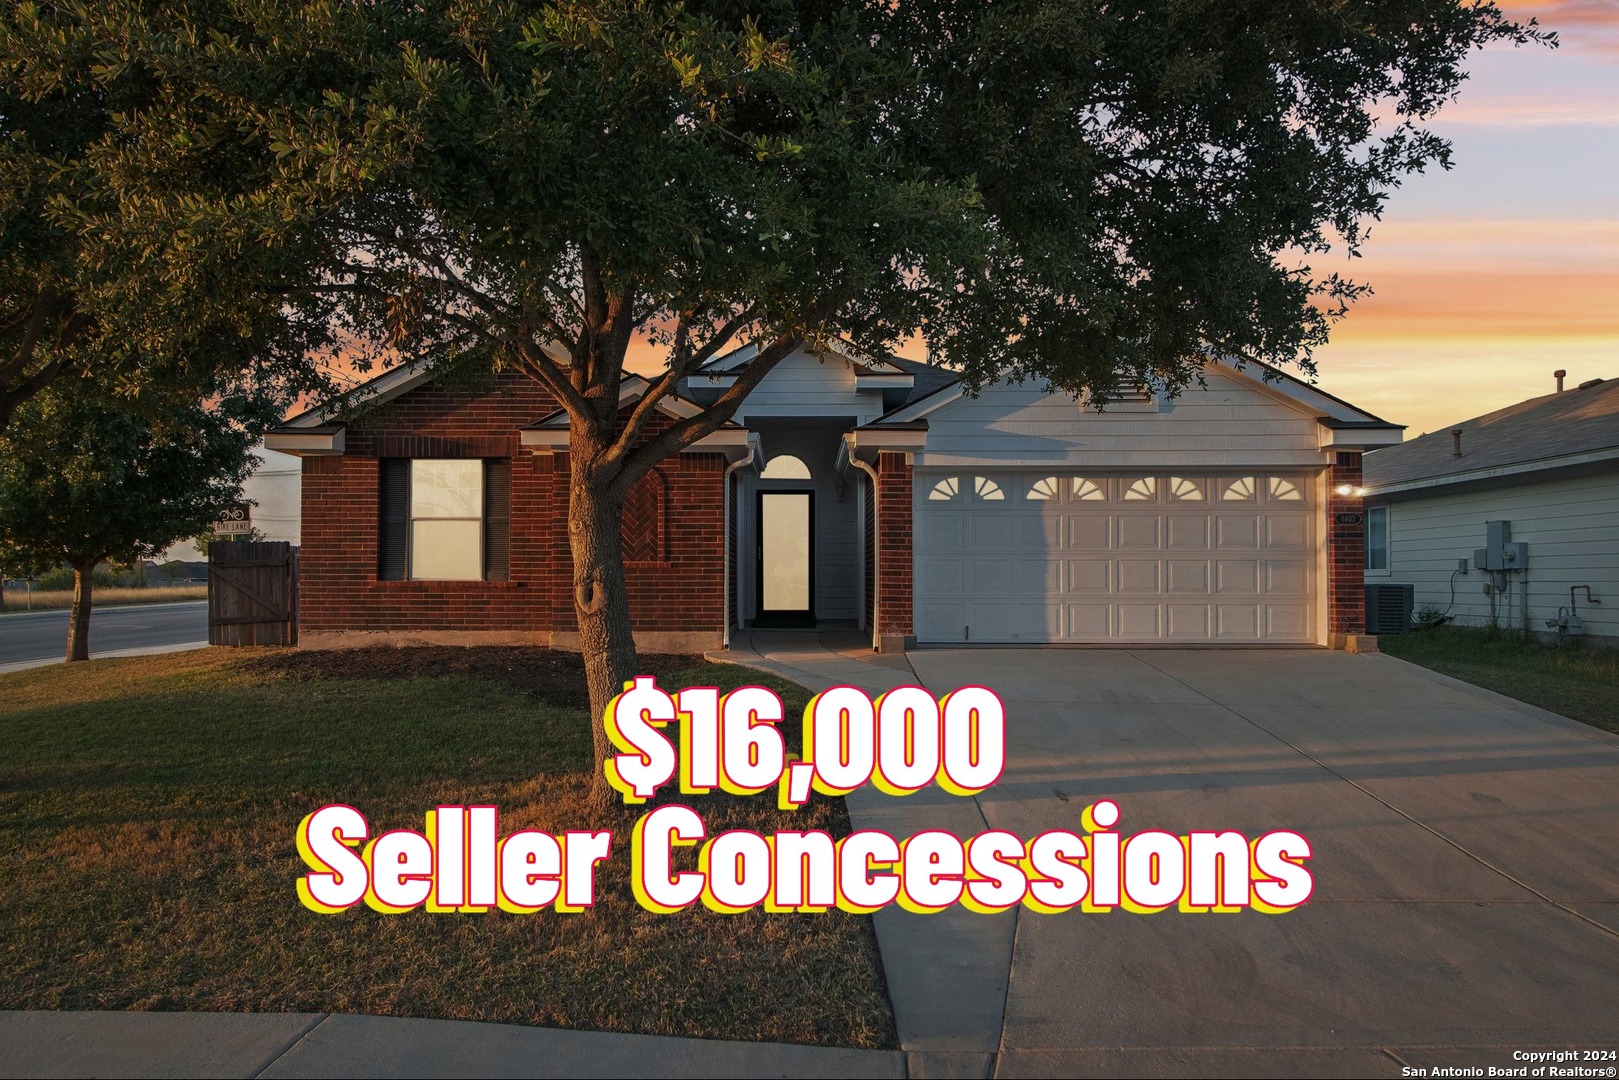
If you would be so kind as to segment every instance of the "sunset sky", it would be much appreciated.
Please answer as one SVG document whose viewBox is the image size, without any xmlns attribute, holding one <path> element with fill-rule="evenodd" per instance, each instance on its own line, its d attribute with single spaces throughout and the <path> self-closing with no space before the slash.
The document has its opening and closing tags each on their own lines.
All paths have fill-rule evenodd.
<svg viewBox="0 0 1619 1080">
<path fill-rule="evenodd" d="M 1560 48 L 1497 46 L 1473 55 L 1459 100 L 1444 108 L 1430 127 L 1453 143 L 1453 169 L 1434 168 L 1394 192 L 1358 259 L 1316 260 L 1317 270 L 1339 270 L 1372 286 L 1375 294 L 1357 304 L 1317 356 L 1320 387 L 1407 428 L 1407 439 L 1554 390 L 1553 370 L 1566 368 L 1570 387 L 1591 378 L 1619 377 L 1619 0 L 1512 0 L 1501 5 L 1515 18 L 1535 17 L 1560 37 Z M 632 348 L 631 368 L 652 371 L 662 366 L 661 349 Z M 925 359 L 919 342 L 901 353 Z"/>
<path fill-rule="evenodd" d="M 1554 389 L 1552 371 L 1566 368 L 1570 386 L 1594 377 L 1619 377 L 1619 0 L 1544 0 L 1502 4 L 1513 17 L 1535 16 L 1561 38 L 1561 47 L 1492 48 L 1476 55 L 1458 101 L 1441 112 L 1432 128 L 1454 142 L 1453 169 L 1419 176 L 1394 193 L 1351 275 L 1372 285 L 1375 295 L 1356 306 L 1318 357 L 1321 387 L 1392 421 L 1409 425 L 1409 438 Z"/>
<path fill-rule="evenodd" d="M 1555 389 L 1553 371 L 1566 369 L 1569 387 L 1592 378 L 1619 377 L 1619 0 L 1520 0 L 1500 5 L 1515 19 L 1535 18 L 1559 35 L 1559 48 L 1498 46 L 1473 54 L 1460 95 L 1429 126 L 1453 144 L 1452 166 L 1412 178 L 1392 194 L 1359 259 L 1315 260 L 1320 271 L 1338 270 L 1374 288 L 1334 330 L 1332 344 L 1317 352 L 1318 386 L 1393 422 L 1406 424 L 1408 439 Z"/>
</svg>

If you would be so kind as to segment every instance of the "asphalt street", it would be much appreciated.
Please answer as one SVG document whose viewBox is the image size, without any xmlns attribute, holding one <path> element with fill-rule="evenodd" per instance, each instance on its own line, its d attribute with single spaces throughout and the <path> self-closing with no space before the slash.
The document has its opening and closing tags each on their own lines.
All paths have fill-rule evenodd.
<svg viewBox="0 0 1619 1080">
<path fill-rule="evenodd" d="M 207 605 L 205 601 L 179 603 L 119 606 L 94 609 L 91 620 L 90 649 L 91 657 L 117 651 L 201 642 L 207 639 Z M 0 614 L 0 666 L 23 662 L 62 658 L 65 652 L 68 617 L 67 610 Z"/>
</svg>

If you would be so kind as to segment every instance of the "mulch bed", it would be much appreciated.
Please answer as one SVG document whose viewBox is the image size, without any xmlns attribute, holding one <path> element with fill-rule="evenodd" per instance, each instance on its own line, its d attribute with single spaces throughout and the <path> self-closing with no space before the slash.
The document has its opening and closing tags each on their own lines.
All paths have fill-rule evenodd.
<svg viewBox="0 0 1619 1080">
<path fill-rule="evenodd" d="M 246 666 L 255 673 L 304 681 L 339 679 L 384 679 L 448 675 L 474 675 L 492 678 L 529 693 L 544 703 L 567 707 L 589 708 L 588 691 L 580 654 L 531 646 L 423 646 L 405 647 L 379 646 L 347 649 L 286 651 L 256 659 Z M 639 658 L 643 672 L 673 671 L 704 663 L 700 655 L 642 653 Z"/>
</svg>

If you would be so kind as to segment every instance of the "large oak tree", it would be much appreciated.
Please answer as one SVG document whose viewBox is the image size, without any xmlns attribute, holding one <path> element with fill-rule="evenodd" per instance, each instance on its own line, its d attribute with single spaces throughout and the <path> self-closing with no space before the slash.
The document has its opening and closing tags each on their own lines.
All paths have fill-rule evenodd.
<svg viewBox="0 0 1619 1080">
<path fill-rule="evenodd" d="M 37 31 L 94 87 L 137 76 L 154 99 L 117 116 L 89 156 L 119 163 L 98 173 L 101 200 L 84 225 L 177 280 L 192 267 L 231 267 L 233 287 L 293 304 L 360 360 L 487 364 L 527 372 L 570 414 L 570 533 L 576 605 L 596 715 L 635 667 L 616 520 L 622 496 L 657 461 L 715 430 L 786 354 L 842 337 L 875 354 L 918 332 L 936 361 L 957 367 L 972 388 L 999 376 L 1031 378 L 1080 393 L 1148 379 L 1182 387 L 1208 353 L 1313 370 L 1310 353 L 1361 287 L 1307 264 L 1332 249 L 1352 252 L 1402 176 L 1447 159 L 1448 145 L 1423 126 L 1462 83 L 1467 53 L 1489 42 L 1546 40 L 1485 3 L 1438 0 L 1007 0 L 977 2 L 762 0 L 516 2 L 492 0 L 107 3 L 39 8 Z M 744 340 L 760 350 L 729 390 L 698 415 L 646 434 L 657 404 L 705 360 Z M 665 349 L 668 367 L 631 410 L 618 409 L 627 349 L 641 335 Z"/>
</svg>

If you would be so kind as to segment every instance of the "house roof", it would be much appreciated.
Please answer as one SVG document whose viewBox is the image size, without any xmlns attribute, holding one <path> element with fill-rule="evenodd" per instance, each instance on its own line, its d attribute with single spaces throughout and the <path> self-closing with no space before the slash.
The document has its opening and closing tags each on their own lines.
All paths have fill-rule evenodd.
<svg viewBox="0 0 1619 1080">
<path fill-rule="evenodd" d="M 1207 363 L 1207 368 L 1238 377 L 1303 411 L 1314 413 L 1321 425 L 1336 431 L 1363 431 L 1374 437 L 1396 438 L 1404 426 L 1390 423 L 1279 369 L 1252 361 L 1242 365 L 1212 357 Z M 958 377 L 942 368 L 931 368 L 945 377 L 923 390 L 920 386 L 905 403 L 872 422 L 868 427 L 891 426 L 924 417 L 958 399 L 966 392 Z"/>
<path fill-rule="evenodd" d="M 1364 484 L 1375 493 L 1409 485 L 1429 486 L 1484 478 L 1477 474 L 1500 470 L 1517 472 L 1556 467 L 1573 458 L 1584 458 L 1609 452 L 1619 456 L 1619 379 L 1595 380 L 1570 390 L 1537 397 L 1367 455 L 1363 462 Z M 1454 456 L 1454 429 L 1461 429 L 1462 456 Z"/>
<path fill-rule="evenodd" d="M 875 381 L 891 377 L 899 381 L 882 384 L 896 388 L 907 388 L 904 379 L 911 379 L 905 405 L 959 380 L 958 375 L 949 369 L 892 355 L 874 356 L 859 349 L 847 340 L 840 340 L 837 349 L 825 355 L 841 357 L 851 363 L 858 379 Z M 757 345 L 747 344 L 738 347 L 701 365 L 692 377 L 734 375 L 747 366 L 758 354 Z"/>
</svg>

